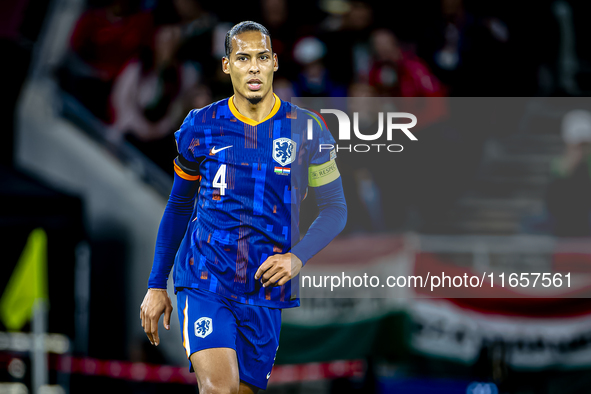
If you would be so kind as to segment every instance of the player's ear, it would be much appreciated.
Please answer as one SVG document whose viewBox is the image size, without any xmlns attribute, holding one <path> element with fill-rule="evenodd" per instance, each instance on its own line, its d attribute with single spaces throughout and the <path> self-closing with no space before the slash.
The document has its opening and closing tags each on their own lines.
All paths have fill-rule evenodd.
<svg viewBox="0 0 591 394">
<path fill-rule="evenodd" d="M 274 68 L 274 72 L 276 72 L 277 71 L 279 66 L 278 65 L 278 58 L 276 53 L 273 53 Z"/>
<path fill-rule="evenodd" d="M 229 58 L 224 56 L 222 59 L 222 69 L 225 74 L 230 74 L 229 65 Z"/>
</svg>

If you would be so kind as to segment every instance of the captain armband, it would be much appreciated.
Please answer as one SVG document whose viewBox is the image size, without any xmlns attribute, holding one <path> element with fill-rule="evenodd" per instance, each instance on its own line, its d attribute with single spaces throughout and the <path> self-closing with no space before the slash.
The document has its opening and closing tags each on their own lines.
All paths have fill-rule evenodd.
<svg viewBox="0 0 591 394">
<path fill-rule="evenodd" d="M 337 167 L 335 160 L 331 160 L 327 162 L 319 165 L 313 165 L 309 166 L 308 173 L 308 182 L 309 186 L 314 187 L 319 187 L 330 183 L 339 178 L 340 174 Z"/>
<path fill-rule="evenodd" d="M 199 175 L 199 163 L 189 161 L 179 154 L 174 160 L 174 170 L 177 175 L 183 179 L 190 181 L 201 181 L 201 175 Z"/>
</svg>

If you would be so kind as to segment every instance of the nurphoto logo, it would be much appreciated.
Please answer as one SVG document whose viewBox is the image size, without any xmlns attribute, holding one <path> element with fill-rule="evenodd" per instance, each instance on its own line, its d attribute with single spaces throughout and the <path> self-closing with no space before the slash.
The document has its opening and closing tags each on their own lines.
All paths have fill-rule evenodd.
<svg viewBox="0 0 591 394">
<path fill-rule="evenodd" d="M 356 138 L 363 141 L 375 141 L 381 138 L 386 129 L 386 140 L 391 142 L 394 130 L 403 132 L 412 142 L 418 140 L 410 131 L 417 123 L 417 119 L 415 115 L 405 112 L 387 112 L 385 116 L 383 111 L 378 113 L 377 131 L 372 134 L 365 134 L 360 131 L 359 126 L 359 112 L 353 112 L 353 132 Z M 344 145 L 320 144 L 319 151 L 336 149 L 336 152 L 343 150 L 358 152 L 368 152 L 374 150 L 378 152 L 382 149 L 389 152 L 402 152 L 403 146 L 398 144 L 372 143 L 374 144 L 354 144 Z M 351 122 L 349 116 L 343 111 L 335 109 L 321 109 L 320 112 L 324 114 L 332 114 L 337 117 L 338 125 L 338 141 L 344 141 L 351 140 Z M 309 119 L 307 125 L 307 137 L 309 140 L 313 139 L 313 120 Z M 407 123 L 395 123 L 395 119 L 407 119 L 411 121 Z"/>
</svg>

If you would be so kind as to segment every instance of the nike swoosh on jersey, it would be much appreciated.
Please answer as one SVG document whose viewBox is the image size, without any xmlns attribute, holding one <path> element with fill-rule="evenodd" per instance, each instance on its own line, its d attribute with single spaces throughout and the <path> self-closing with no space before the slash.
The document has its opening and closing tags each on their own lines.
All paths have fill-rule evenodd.
<svg viewBox="0 0 591 394">
<path fill-rule="evenodd" d="M 215 145 L 211 150 L 211 154 L 214 155 L 219 152 L 226 149 L 233 147 L 231 146 L 227 146 L 216 150 Z"/>
</svg>

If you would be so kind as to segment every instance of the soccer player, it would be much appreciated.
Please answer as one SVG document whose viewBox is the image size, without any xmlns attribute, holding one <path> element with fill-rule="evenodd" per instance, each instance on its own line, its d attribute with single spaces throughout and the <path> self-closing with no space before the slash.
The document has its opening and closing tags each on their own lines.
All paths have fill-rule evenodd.
<svg viewBox="0 0 591 394">
<path fill-rule="evenodd" d="M 323 248 L 345 227 L 347 211 L 340 176 L 335 163 L 336 152 L 320 148 L 321 144 L 335 144 L 323 121 L 315 114 L 280 100 L 273 92 L 273 74 L 278 68 L 278 58 L 272 51 L 269 33 L 261 24 L 249 21 L 237 24 L 227 34 L 225 43 L 226 55 L 222 60 L 223 71 L 231 76 L 234 96 L 190 112 L 175 135 L 178 151 L 174 164 L 174 183 L 158 232 L 155 257 L 140 315 L 143 328 L 152 344 L 159 345 L 158 321 L 164 313 L 164 328 L 169 329 L 172 306 L 166 290 L 168 276 L 174 264 L 174 284 L 184 349 L 197 378 L 200 393 L 253 393 L 266 388 L 278 347 L 282 308 L 299 306 L 297 275 L 308 260 Z M 314 190 L 319 205 L 319 214 L 301 241 L 299 230 L 299 208 L 309 186 Z M 312 124 L 312 136 L 307 132 L 309 120 Z"/>
</svg>

